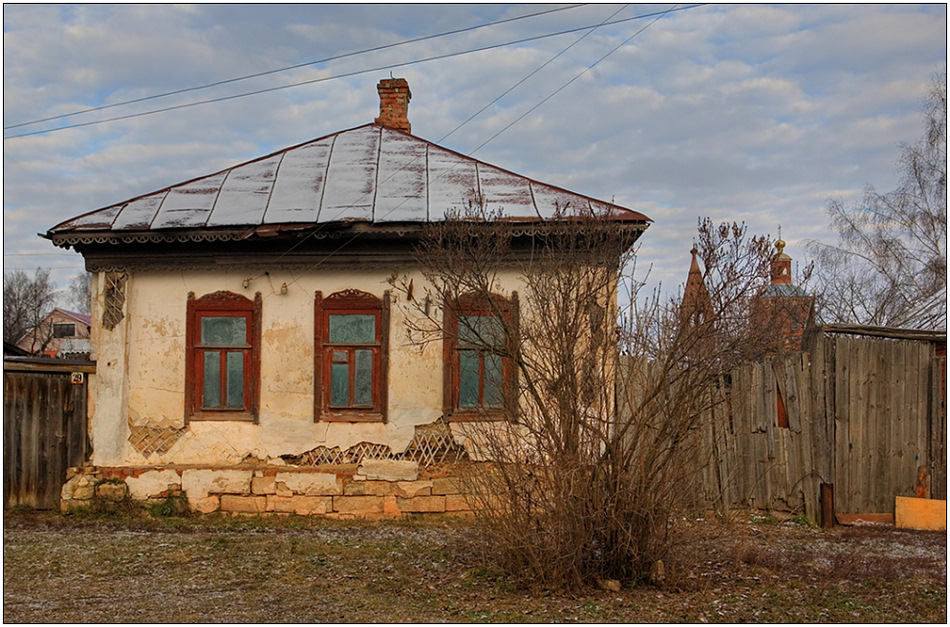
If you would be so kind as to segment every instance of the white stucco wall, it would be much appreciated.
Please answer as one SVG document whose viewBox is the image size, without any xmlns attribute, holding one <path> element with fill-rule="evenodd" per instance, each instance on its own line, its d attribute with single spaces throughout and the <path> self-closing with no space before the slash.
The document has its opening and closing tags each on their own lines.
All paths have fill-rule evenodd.
<svg viewBox="0 0 950 627">
<path fill-rule="evenodd" d="M 126 287 L 124 318 L 112 331 L 102 327 L 104 272 L 95 286 L 92 335 L 97 366 L 95 411 L 91 419 L 95 465 L 104 466 L 175 464 L 227 465 L 239 463 L 248 457 L 275 462 L 282 455 L 297 455 L 319 446 L 348 448 L 363 441 L 387 445 L 401 453 L 412 438 L 415 426 L 433 422 L 442 415 L 442 344 L 438 341 L 422 347 L 409 343 L 406 331 L 406 309 L 394 291 L 391 311 L 388 418 L 386 423 L 330 423 L 313 421 L 314 355 L 314 291 L 321 290 L 324 296 L 346 289 L 358 289 L 382 297 L 389 274 L 378 271 L 271 271 L 266 275 L 261 271 L 140 271 L 132 273 Z M 184 428 L 186 302 L 189 291 L 197 298 L 223 289 L 252 298 L 260 291 L 262 299 L 261 391 L 259 424 L 240 422 L 191 422 Z M 144 427 L 177 431 L 178 440 L 166 451 L 144 455 L 128 441 L 133 429 Z M 414 280 L 417 296 L 424 282 L 421 274 L 405 273 Z M 504 283 L 511 289 L 518 289 L 514 273 Z M 243 283 L 247 277 L 255 277 L 245 289 Z M 280 294 L 283 283 L 287 284 L 287 294 Z"/>
</svg>

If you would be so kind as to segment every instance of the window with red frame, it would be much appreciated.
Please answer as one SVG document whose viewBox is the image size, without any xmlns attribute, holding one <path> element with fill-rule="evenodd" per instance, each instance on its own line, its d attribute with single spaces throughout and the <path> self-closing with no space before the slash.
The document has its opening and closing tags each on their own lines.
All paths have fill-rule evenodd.
<svg viewBox="0 0 950 627">
<path fill-rule="evenodd" d="M 187 306 L 186 341 L 187 354 L 186 369 L 186 420 L 221 420 L 258 421 L 261 320 L 261 296 L 259 292 L 253 301 L 238 294 L 222 291 L 196 299 L 190 293 Z"/>
<path fill-rule="evenodd" d="M 388 386 L 389 291 L 385 291 L 382 298 L 357 290 L 344 290 L 324 298 L 319 290 L 315 295 L 315 420 L 354 422 L 386 421 Z"/>
<path fill-rule="evenodd" d="M 462 297 L 446 310 L 446 333 L 444 347 L 444 414 L 454 420 L 504 419 L 513 417 L 516 403 L 516 374 L 509 357 L 513 352 L 512 338 L 517 337 L 518 321 L 518 306 L 517 293 L 513 293 L 511 300 L 496 296 L 490 298 Z"/>
</svg>

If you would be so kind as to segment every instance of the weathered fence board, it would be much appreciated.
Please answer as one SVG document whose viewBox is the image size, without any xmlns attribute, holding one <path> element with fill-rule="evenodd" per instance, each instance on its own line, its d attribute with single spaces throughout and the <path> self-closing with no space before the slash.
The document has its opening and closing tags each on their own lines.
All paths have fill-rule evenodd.
<svg viewBox="0 0 950 627">
<path fill-rule="evenodd" d="M 947 457 L 946 453 L 947 437 L 947 422 L 946 409 L 947 387 L 947 356 L 934 357 L 931 372 L 931 414 L 932 418 L 930 437 L 930 465 L 932 498 L 947 500 Z"/>
<path fill-rule="evenodd" d="M 87 390 L 85 381 L 80 384 L 72 383 L 69 369 L 63 366 L 45 373 L 34 367 L 27 369 L 25 364 L 18 364 L 11 369 L 4 363 L 4 470 L 3 479 L 4 507 L 20 505 L 43 509 L 58 508 L 61 488 L 65 480 L 66 469 L 71 466 L 79 466 L 88 459 L 91 449 L 88 437 L 86 412 Z M 87 374 L 92 369 L 90 365 L 76 369 Z"/>
<path fill-rule="evenodd" d="M 722 496 L 720 508 L 741 505 L 803 513 L 817 521 L 821 483 L 834 484 L 836 513 L 894 513 L 894 496 L 914 496 L 918 465 L 926 465 L 931 471 L 931 497 L 946 498 L 946 356 L 934 357 L 934 343 L 926 341 L 822 333 L 814 340 L 809 353 L 794 353 L 769 358 L 758 364 L 744 364 L 731 373 L 732 384 L 718 412 L 709 412 L 707 419 L 724 423 L 703 431 L 715 456 L 716 471 L 703 474 L 707 481 L 716 482 L 704 492 Z M 787 428 L 779 426 L 777 404 L 780 393 L 788 419 Z"/>
</svg>

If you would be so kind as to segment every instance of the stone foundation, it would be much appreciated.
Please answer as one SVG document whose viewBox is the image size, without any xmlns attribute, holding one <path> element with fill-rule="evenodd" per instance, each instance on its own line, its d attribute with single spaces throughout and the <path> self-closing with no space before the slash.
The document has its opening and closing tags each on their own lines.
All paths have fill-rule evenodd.
<svg viewBox="0 0 950 627">
<path fill-rule="evenodd" d="M 366 459 L 359 464 L 331 467 L 265 466 L 259 467 L 209 468 L 194 467 L 106 468 L 87 467 L 72 470 L 61 494 L 61 511 L 81 508 L 100 507 L 104 504 L 131 501 L 146 504 L 172 497 L 184 497 L 191 511 L 202 513 L 318 515 L 335 518 L 375 518 L 417 514 L 471 515 L 471 508 L 461 492 L 460 482 L 450 468 L 421 468 L 415 461 Z"/>
</svg>

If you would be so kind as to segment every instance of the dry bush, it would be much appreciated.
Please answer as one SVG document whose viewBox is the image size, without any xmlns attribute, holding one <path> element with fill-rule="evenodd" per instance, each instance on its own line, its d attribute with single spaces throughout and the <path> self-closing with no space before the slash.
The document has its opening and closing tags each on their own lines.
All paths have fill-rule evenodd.
<svg viewBox="0 0 950 627">
<path fill-rule="evenodd" d="M 420 294 L 405 277 L 390 281 L 409 309 L 409 339 L 418 344 L 459 340 L 503 360 L 506 382 L 503 417 L 485 411 L 484 420 L 452 424 L 476 459 L 491 460 L 467 476 L 467 486 L 495 565 L 518 580 L 536 587 L 569 589 L 610 580 L 636 585 L 663 578 L 663 561 L 675 537 L 673 522 L 695 496 L 694 476 L 705 461 L 699 437 L 699 419 L 718 395 L 707 393 L 734 362 L 747 356 L 751 347 L 743 329 L 731 326 L 748 312 L 748 301 L 767 276 L 768 244 L 764 238 L 747 238 L 743 226 L 701 223 L 700 239 L 711 285 L 698 315 L 684 315 L 678 299 L 642 298 L 634 288 L 629 312 L 617 311 L 618 290 L 631 257 L 636 233 L 606 216 L 567 214 L 524 231 L 476 209 L 432 226 L 417 251 L 427 286 Z M 445 321 L 475 301 L 499 322 L 497 327 L 466 330 Z M 517 302 L 514 314 L 502 307 Z"/>
</svg>

